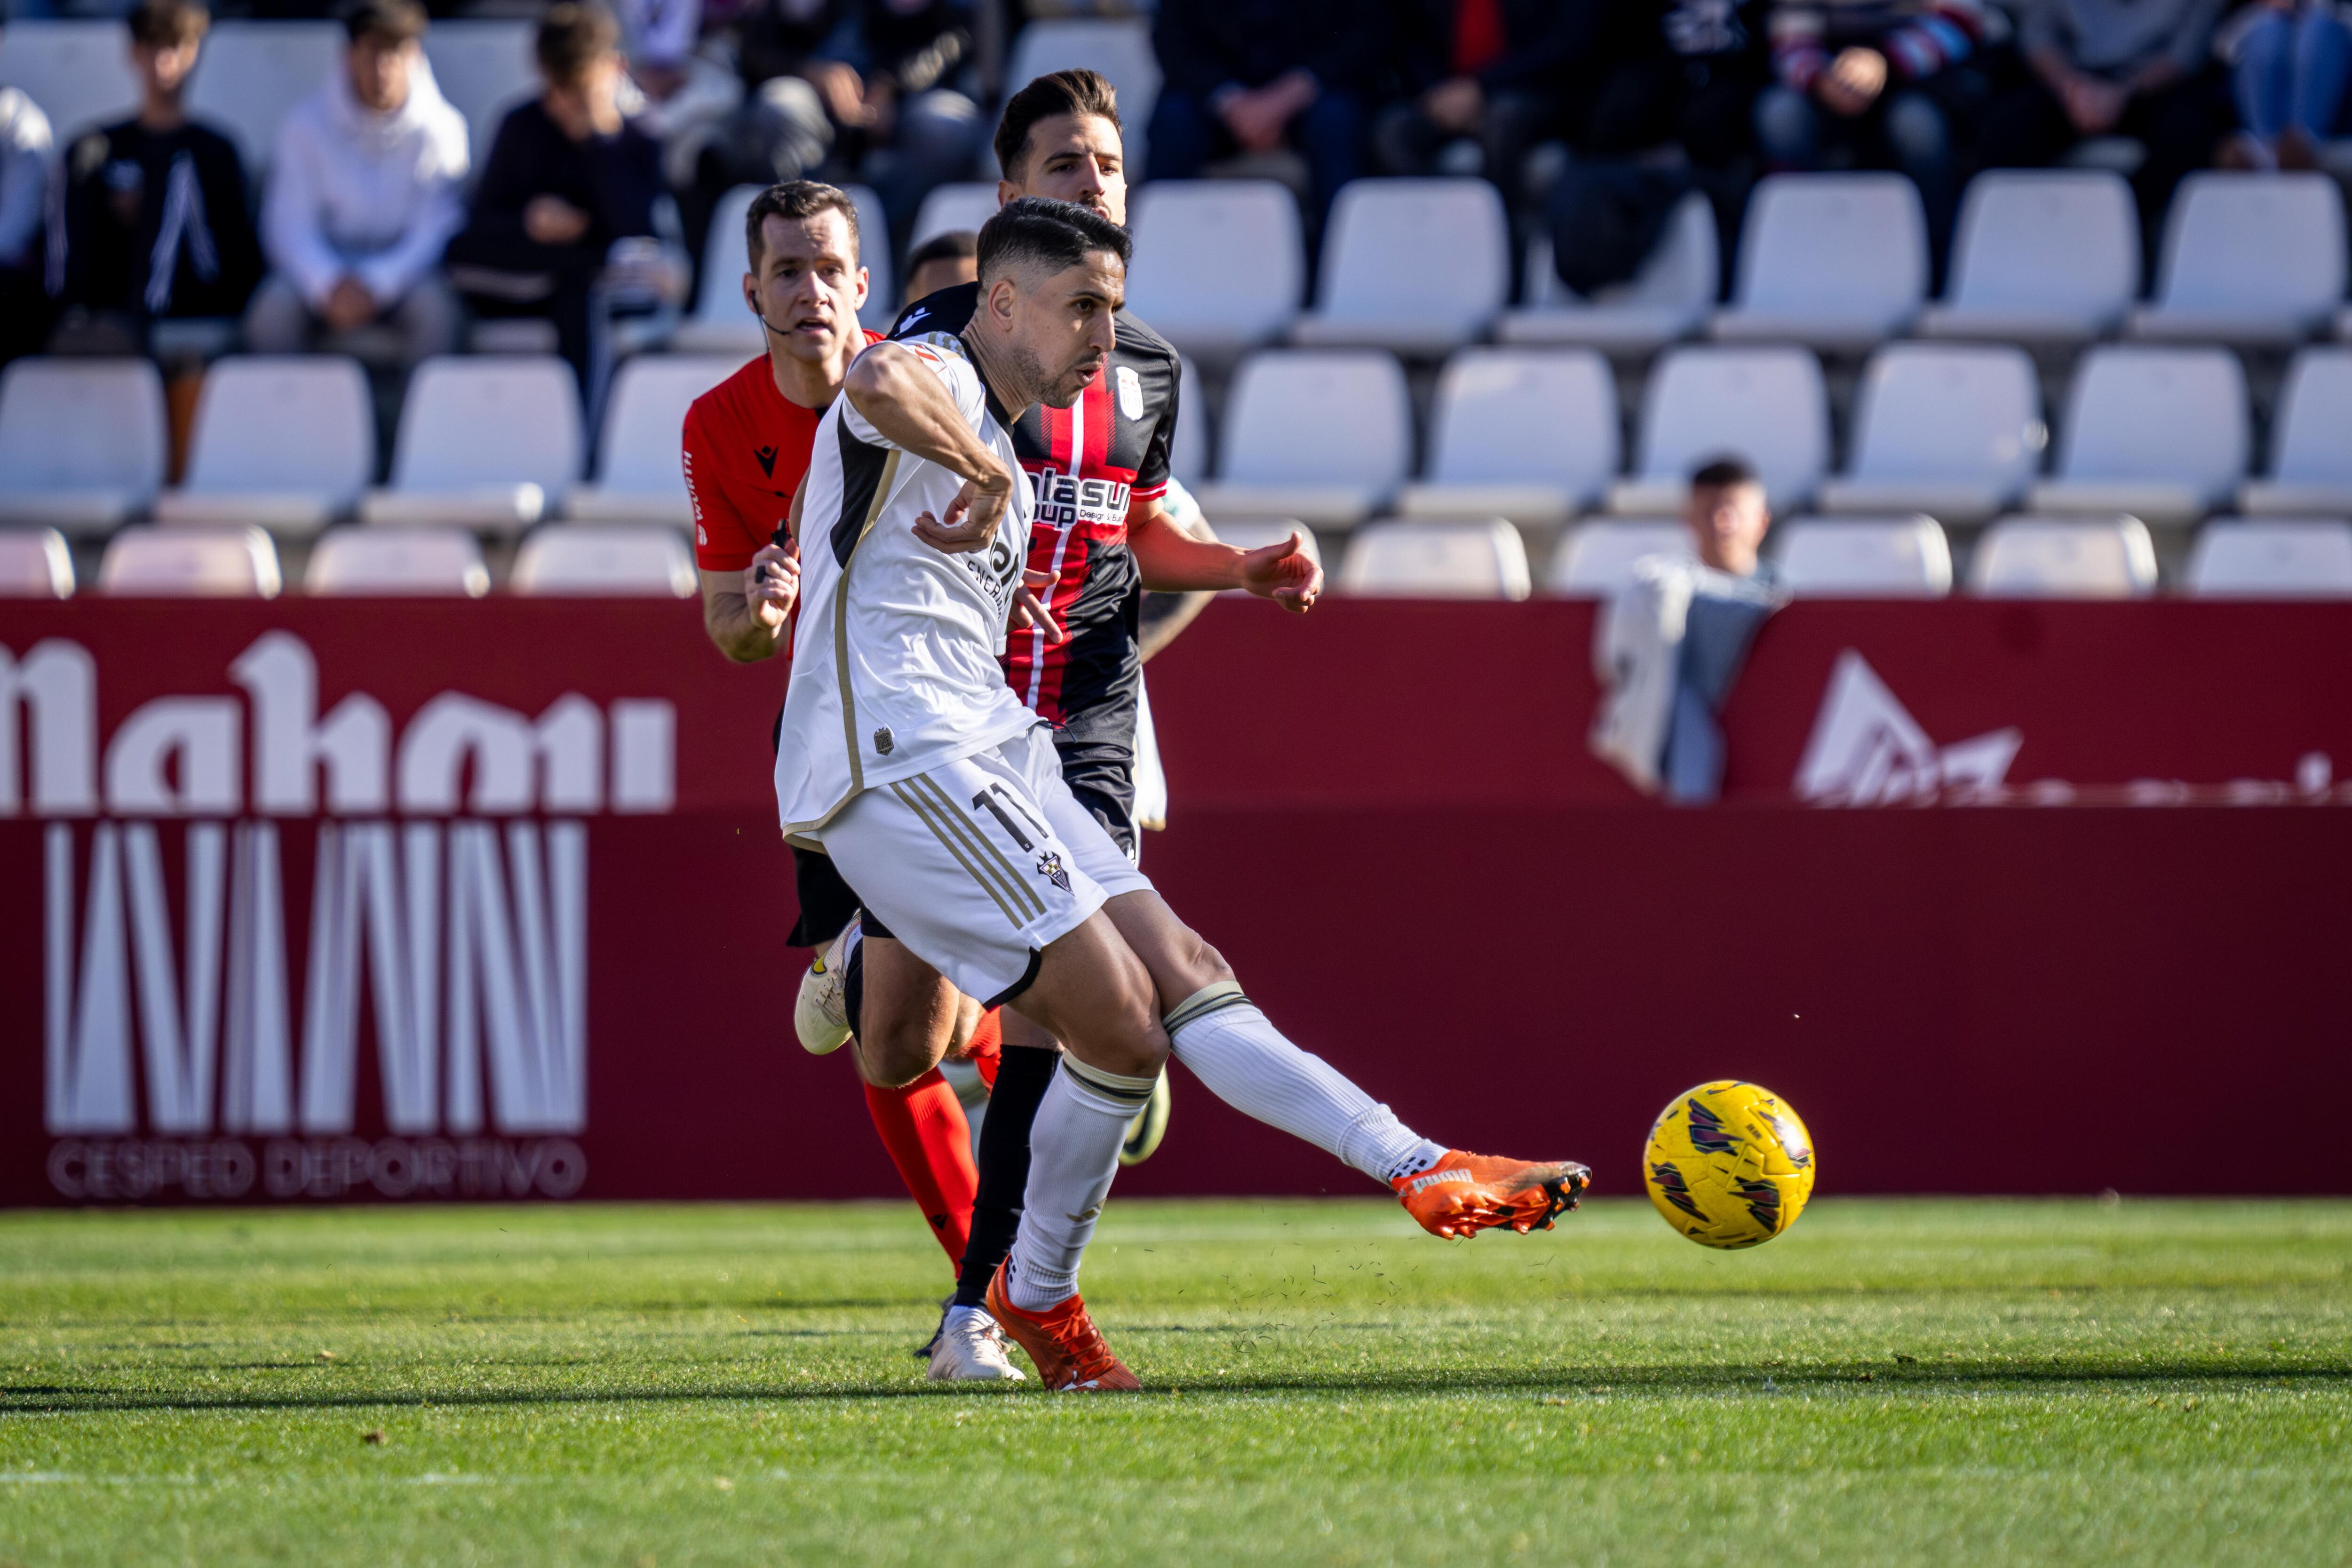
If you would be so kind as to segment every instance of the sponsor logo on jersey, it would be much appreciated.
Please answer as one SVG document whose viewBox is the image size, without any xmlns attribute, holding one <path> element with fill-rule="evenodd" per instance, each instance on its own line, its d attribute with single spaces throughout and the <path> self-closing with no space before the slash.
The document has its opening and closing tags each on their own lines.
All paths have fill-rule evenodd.
<svg viewBox="0 0 2352 1568">
<path fill-rule="evenodd" d="M 1146 411 L 1140 376 L 1131 365 L 1120 365 L 1116 368 L 1114 379 L 1120 410 L 1124 417 L 1131 421 L 1142 419 Z"/>
<path fill-rule="evenodd" d="M 777 454 L 777 448 L 772 446 L 763 446 L 755 448 L 754 455 L 765 476 L 772 479 Z"/>
<path fill-rule="evenodd" d="M 1117 479 L 1098 478 L 1078 479 L 1048 466 L 1030 471 L 1036 498 L 1034 520 L 1038 524 L 1065 529 L 1082 523 L 1123 527 L 1131 498 L 1131 485 Z"/>
</svg>

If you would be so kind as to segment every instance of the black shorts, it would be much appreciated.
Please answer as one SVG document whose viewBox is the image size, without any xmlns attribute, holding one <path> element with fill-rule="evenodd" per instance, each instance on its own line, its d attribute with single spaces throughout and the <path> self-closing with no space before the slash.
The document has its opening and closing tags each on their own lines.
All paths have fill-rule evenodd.
<svg viewBox="0 0 2352 1568">
<path fill-rule="evenodd" d="M 1136 792 L 1132 747 L 1107 742 L 1066 742 L 1057 737 L 1056 743 L 1064 781 L 1080 805 L 1094 816 L 1122 851 L 1133 859 L 1137 855 L 1138 833 L 1135 817 Z"/>
<path fill-rule="evenodd" d="M 800 916 L 786 941 L 790 946 L 822 950 L 861 911 L 860 900 L 827 856 L 794 846 L 792 849 Z M 892 934 L 871 911 L 864 914 L 863 928 L 866 936 L 889 938 Z"/>
</svg>

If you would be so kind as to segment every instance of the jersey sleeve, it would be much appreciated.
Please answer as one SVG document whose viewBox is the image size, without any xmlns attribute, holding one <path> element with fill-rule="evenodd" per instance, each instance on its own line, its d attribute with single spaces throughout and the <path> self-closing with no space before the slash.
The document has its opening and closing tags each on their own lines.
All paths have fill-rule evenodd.
<svg viewBox="0 0 2352 1568">
<path fill-rule="evenodd" d="M 767 541 L 727 495 L 719 479 L 720 464 L 706 404 L 699 400 L 689 407 L 682 431 L 682 464 L 692 509 L 697 562 L 703 570 L 714 572 L 741 571 L 749 566 L 754 554 Z"/>
<path fill-rule="evenodd" d="M 978 433 L 985 419 L 986 395 L 977 372 L 959 348 L 919 338 L 900 342 L 898 345 L 909 351 L 944 383 L 969 426 Z M 887 447 L 893 446 L 856 406 L 854 400 L 845 395 L 840 400 L 843 427 L 854 437 L 866 445 Z"/>
<path fill-rule="evenodd" d="M 1159 416 L 1147 443 L 1130 490 L 1131 501 L 1149 501 L 1163 497 L 1171 479 L 1172 445 L 1179 411 L 1179 392 L 1181 382 L 1178 364 L 1171 357 L 1166 371 L 1166 385 Z"/>
</svg>

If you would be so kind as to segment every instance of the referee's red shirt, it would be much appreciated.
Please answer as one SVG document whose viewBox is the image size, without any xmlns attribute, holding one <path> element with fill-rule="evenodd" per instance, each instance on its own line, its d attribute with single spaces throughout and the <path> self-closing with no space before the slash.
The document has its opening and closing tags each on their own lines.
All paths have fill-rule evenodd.
<svg viewBox="0 0 2352 1568">
<path fill-rule="evenodd" d="M 822 412 L 790 402 L 776 388 L 766 354 L 754 358 L 692 404 L 685 418 L 682 436 L 685 475 L 694 510 L 696 555 L 702 569 L 716 572 L 741 571 L 786 522 L 793 499 L 811 461 L 814 437 Z M 879 342 L 881 334 L 867 331 L 865 342 Z"/>
</svg>

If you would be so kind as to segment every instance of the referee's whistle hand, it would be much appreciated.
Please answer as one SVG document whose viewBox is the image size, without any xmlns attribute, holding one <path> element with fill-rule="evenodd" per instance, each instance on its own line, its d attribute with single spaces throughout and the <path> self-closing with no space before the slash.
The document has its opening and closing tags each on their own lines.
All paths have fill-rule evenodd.
<svg viewBox="0 0 2352 1568">
<path fill-rule="evenodd" d="M 745 574 L 745 595 L 748 613 L 759 624 L 772 630 L 785 624 L 798 595 L 800 564 L 795 557 L 783 548 L 771 543 L 758 551 Z"/>
</svg>

